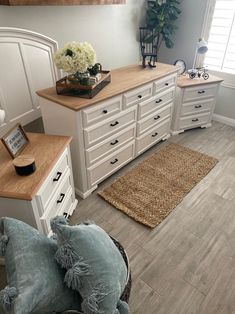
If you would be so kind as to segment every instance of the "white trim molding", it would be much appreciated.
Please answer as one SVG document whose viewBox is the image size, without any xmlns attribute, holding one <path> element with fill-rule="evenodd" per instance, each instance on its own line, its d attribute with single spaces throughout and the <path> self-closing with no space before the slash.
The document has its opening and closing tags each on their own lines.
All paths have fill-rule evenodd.
<svg viewBox="0 0 235 314">
<path fill-rule="evenodd" d="M 228 117 L 216 114 L 213 114 L 213 118 L 212 118 L 213 120 L 224 124 L 227 125 L 234 127 L 235 127 L 235 119 L 229 118 Z"/>
<path fill-rule="evenodd" d="M 201 35 L 201 38 L 206 39 L 204 40 L 208 41 L 210 33 L 211 26 L 213 18 L 214 11 L 216 3 L 217 0 L 207 0 L 207 4 L 204 19 Z M 214 75 L 221 77 L 224 81 L 221 85 L 225 87 L 235 89 L 235 75 L 230 73 L 219 71 L 210 70 L 209 72 Z M 198 53 L 196 60 L 196 64 L 201 65 L 203 65 L 204 61 L 205 55 L 199 55 Z"/>
</svg>

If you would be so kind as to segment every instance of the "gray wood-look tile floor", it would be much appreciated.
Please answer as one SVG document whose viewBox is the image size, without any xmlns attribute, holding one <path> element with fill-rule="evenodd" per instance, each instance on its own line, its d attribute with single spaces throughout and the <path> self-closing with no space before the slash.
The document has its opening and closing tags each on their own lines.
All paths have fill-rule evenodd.
<svg viewBox="0 0 235 314">
<path fill-rule="evenodd" d="M 176 142 L 219 159 L 217 166 L 197 185 L 162 223 L 154 229 L 150 229 L 136 222 L 98 197 L 96 191 L 85 200 L 79 200 L 78 206 L 71 219 L 72 224 L 88 219 L 93 220 L 121 242 L 127 251 L 130 261 L 133 279 L 132 291 L 130 301 L 131 313 L 145 314 L 235 314 L 235 158 L 235 128 L 214 122 L 212 127 L 208 129 L 194 129 L 177 136 L 171 137 L 168 141 L 160 143 L 148 151 L 101 184 L 99 186 L 98 190 L 102 189 L 118 177 L 169 142 Z M 4 268 L 0 268 L 0 279 L 1 287 L 4 280 Z"/>
</svg>

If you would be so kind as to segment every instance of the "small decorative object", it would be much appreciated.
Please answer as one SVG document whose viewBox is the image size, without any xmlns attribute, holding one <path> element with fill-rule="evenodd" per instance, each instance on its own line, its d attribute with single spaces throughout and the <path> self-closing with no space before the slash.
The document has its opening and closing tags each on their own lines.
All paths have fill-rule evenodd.
<svg viewBox="0 0 235 314">
<path fill-rule="evenodd" d="M 179 68 L 177 73 L 179 74 L 177 75 L 181 75 L 185 73 L 186 69 L 186 63 L 181 59 L 179 59 L 175 61 L 174 64 L 176 66 Z"/>
<path fill-rule="evenodd" d="M 191 69 L 186 72 L 189 74 L 189 78 L 194 79 L 196 77 L 201 78 L 201 77 L 205 79 L 206 81 L 209 77 L 209 74 L 207 72 L 208 70 L 204 67 L 199 67 L 195 69 Z"/>
<path fill-rule="evenodd" d="M 29 155 L 20 155 L 13 160 L 13 164 L 15 168 L 17 174 L 20 175 L 24 176 L 32 174 L 36 169 L 35 160 L 33 156 Z"/>
<path fill-rule="evenodd" d="M 143 65 L 145 68 L 145 58 L 150 57 L 149 65 L 151 67 L 155 66 L 155 62 L 157 61 L 157 54 L 162 43 L 164 42 L 167 48 L 171 48 L 175 45 L 172 40 L 172 36 L 176 28 L 175 22 L 181 12 L 179 8 L 180 1 L 176 0 L 146 0 L 146 27 L 140 28 L 140 32 L 145 32 L 144 37 L 140 39 L 141 45 L 141 50 L 143 58 Z"/>
<path fill-rule="evenodd" d="M 100 90 L 110 82 L 110 73 L 107 71 L 102 71 L 102 67 L 100 63 L 96 63 L 96 54 L 93 48 L 89 43 L 85 42 L 81 43 L 75 42 L 70 42 L 61 49 L 56 52 L 54 56 L 54 60 L 57 67 L 63 70 L 69 74 L 60 80 L 56 82 L 56 89 L 58 94 L 82 97 L 85 98 L 91 98 L 95 96 Z"/>
<path fill-rule="evenodd" d="M 196 77 L 200 78 L 201 77 L 205 79 L 206 81 L 209 77 L 209 74 L 205 72 L 209 71 L 204 67 L 200 67 L 202 66 L 196 67 L 197 54 L 205 54 L 208 50 L 207 42 L 203 39 L 200 38 L 196 44 L 196 48 L 195 53 L 193 64 L 193 68 L 188 70 L 187 73 L 188 73 L 190 78 L 192 79 Z"/>
<path fill-rule="evenodd" d="M 151 67 L 156 67 L 157 57 L 157 47 L 154 41 L 153 30 L 149 29 L 145 27 L 141 27 L 139 28 L 140 32 L 140 40 L 142 59 L 142 65 L 145 69 L 146 65 L 146 58 L 149 58 L 148 65 Z"/>
<path fill-rule="evenodd" d="M 25 147 L 28 144 L 29 140 L 26 134 L 23 129 L 23 127 L 19 124 L 18 124 L 8 132 L 6 132 L 8 133 L 1 138 L 2 142 L 8 151 L 12 158 L 15 158 Z"/>
</svg>

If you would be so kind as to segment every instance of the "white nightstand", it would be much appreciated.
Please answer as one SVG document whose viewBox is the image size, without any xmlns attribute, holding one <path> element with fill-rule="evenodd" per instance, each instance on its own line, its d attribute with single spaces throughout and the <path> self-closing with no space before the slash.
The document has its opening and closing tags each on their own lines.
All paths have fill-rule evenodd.
<svg viewBox="0 0 235 314">
<path fill-rule="evenodd" d="M 71 137 L 40 134 L 32 133 L 27 133 L 30 141 L 22 153 L 35 156 L 36 167 L 36 171 L 32 174 L 28 176 L 21 176 L 17 175 L 12 164 L 12 159 L 6 150 L 2 143 L 0 143 L 0 217 L 7 216 L 21 220 L 31 225 L 47 235 L 50 231 L 50 219 L 55 216 L 60 215 L 68 216 L 72 214 L 77 204 L 75 197 L 72 169 L 69 146 L 71 141 Z"/>
<path fill-rule="evenodd" d="M 210 75 L 210 77 L 207 81 L 201 78 L 190 79 L 187 74 L 186 76 L 179 76 L 177 80 L 177 87 L 175 96 L 174 107 L 171 130 L 173 135 L 175 135 L 185 131 L 185 130 L 197 127 L 210 127 L 213 113 L 216 101 L 217 94 L 220 84 L 223 80 L 217 77 Z"/>
</svg>

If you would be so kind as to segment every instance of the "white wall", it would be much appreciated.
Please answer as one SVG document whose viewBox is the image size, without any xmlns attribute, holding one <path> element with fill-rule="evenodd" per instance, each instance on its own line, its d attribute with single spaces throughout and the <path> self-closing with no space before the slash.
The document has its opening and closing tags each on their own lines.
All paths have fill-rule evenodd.
<svg viewBox="0 0 235 314">
<path fill-rule="evenodd" d="M 183 59 L 186 63 L 188 69 L 192 67 L 195 51 L 195 44 L 200 37 L 202 32 L 202 28 L 207 0 L 181 0 L 181 5 L 182 13 L 177 21 L 178 31 L 177 29 L 174 38 L 174 42 L 175 44 L 173 49 L 168 49 L 162 45 L 159 57 L 159 61 L 173 64 L 176 59 Z M 214 113 L 231 119 L 235 119 L 235 89 L 232 89 L 221 86 L 220 88 L 216 106 Z M 235 75 L 234 77 L 234 86 L 235 84 Z"/>
<path fill-rule="evenodd" d="M 60 46 L 69 41 L 87 41 L 91 43 L 96 51 L 98 61 L 102 64 L 104 69 L 112 69 L 117 67 L 135 63 L 139 60 L 139 44 L 137 41 L 138 30 L 145 0 L 127 0 L 125 5 L 93 5 L 71 6 L 22 6 L 16 7 L 0 6 L 0 26 L 5 26 L 23 28 L 38 32 L 57 40 Z"/>
</svg>

